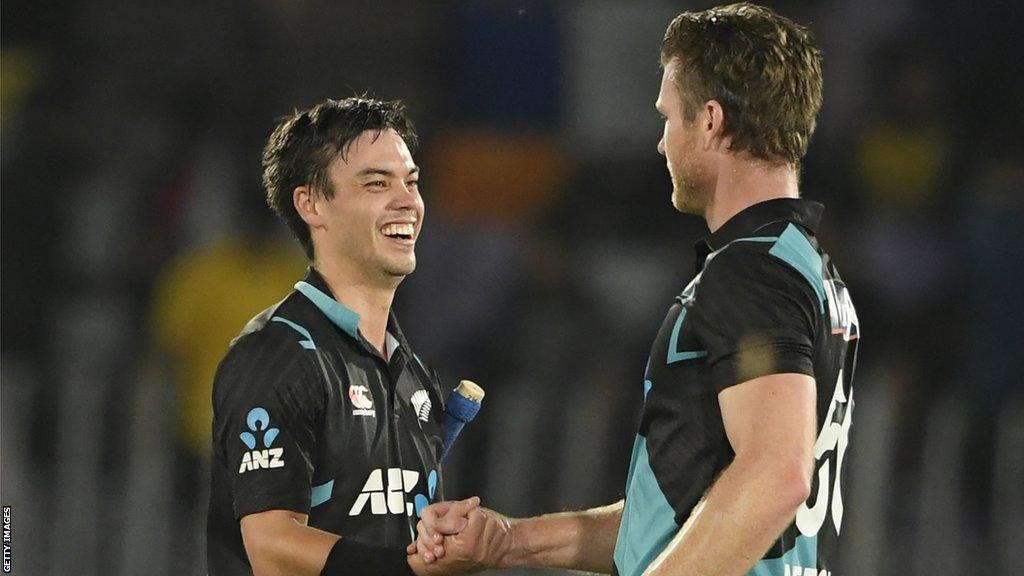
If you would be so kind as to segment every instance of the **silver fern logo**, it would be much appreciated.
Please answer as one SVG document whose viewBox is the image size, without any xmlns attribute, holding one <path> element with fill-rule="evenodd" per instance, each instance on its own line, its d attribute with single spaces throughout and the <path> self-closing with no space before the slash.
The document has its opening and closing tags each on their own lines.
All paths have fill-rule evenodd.
<svg viewBox="0 0 1024 576">
<path fill-rule="evenodd" d="M 429 416 L 432 405 L 427 392 L 421 389 L 414 393 L 411 398 L 411 401 L 416 412 L 419 420 L 426 423 L 429 419 Z"/>
</svg>

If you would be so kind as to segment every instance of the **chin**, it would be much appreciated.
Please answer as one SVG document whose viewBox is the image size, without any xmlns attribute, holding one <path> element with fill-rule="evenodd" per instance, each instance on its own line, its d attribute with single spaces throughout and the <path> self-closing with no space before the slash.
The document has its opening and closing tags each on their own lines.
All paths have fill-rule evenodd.
<svg viewBox="0 0 1024 576">
<path fill-rule="evenodd" d="M 701 202 L 697 201 L 696 195 L 693 190 L 684 191 L 684 187 L 680 185 L 674 185 L 671 200 L 675 209 L 681 213 L 702 216 L 705 214 L 704 206 Z"/>
<path fill-rule="evenodd" d="M 384 267 L 384 271 L 386 275 L 394 277 L 403 277 L 409 275 L 415 270 L 416 265 L 415 258 L 414 260 L 403 262 L 389 262 Z"/>
</svg>

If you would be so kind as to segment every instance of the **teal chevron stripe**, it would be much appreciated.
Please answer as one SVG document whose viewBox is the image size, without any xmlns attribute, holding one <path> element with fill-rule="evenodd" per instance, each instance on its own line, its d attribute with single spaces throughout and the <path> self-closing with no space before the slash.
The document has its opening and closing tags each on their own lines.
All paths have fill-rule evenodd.
<svg viewBox="0 0 1024 576">
<path fill-rule="evenodd" d="M 311 507 L 316 507 L 326 502 L 331 498 L 334 484 L 334 480 L 330 480 L 329 482 L 321 485 L 313 486 L 311 490 Z"/>
<path fill-rule="evenodd" d="M 670 339 L 668 350 L 667 364 L 671 364 L 680 361 L 706 357 L 709 353 L 706 351 L 678 351 L 678 339 L 680 330 L 687 311 L 686 307 L 682 306 L 678 317 L 674 325 Z"/>
<path fill-rule="evenodd" d="M 302 347 L 306 349 L 315 350 L 316 348 L 310 333 L 307 329 L 300 325 L 285 318 L 278 316 L 273 316 L 270 321 L 280 322 L 289 326 L 307 339 L 298 341 Z"/>
</svg>

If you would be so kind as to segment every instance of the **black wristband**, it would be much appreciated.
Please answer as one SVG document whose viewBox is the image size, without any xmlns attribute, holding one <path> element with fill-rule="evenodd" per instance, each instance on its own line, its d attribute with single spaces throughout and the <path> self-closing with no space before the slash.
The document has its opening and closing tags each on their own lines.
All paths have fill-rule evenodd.
<svg viewBox="0 0 1024 576">
<path fill-rule="evenodd" d="M 407 555 L 404 549 L 399 549 L 371 546 L 343 537 L 337 541 L 330 551 L 320 576 L 415 576 L 407 561 Z"/>
</svg>

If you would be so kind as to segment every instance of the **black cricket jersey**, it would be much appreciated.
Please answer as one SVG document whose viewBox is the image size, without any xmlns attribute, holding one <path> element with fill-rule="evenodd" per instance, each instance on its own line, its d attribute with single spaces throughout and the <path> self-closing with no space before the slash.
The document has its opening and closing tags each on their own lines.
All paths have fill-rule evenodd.
<svg viewBox="0 0 1024 576">
<path fill-rule="evenodd" d="M 818 433 L 813 452 L 816 461 L 811 493 L 794 520 L 750 574 L 757 576 L 829 576 L 834 565 L 844 508 L 842 484 L 853 409 L 852 381 L 858 335 L 857 317 L 848 292 L 829 256 L 819 246 L 815 236 L 823 209 L 822 204 L 800 199 L 774 199 L 748 207 L 697 244 L 697 275 L 672 304 L 652 346 L 644 379 L 645 404 L 628 475 L 624 509 L 614 554 L 615 572 L 622 576 L 638 576 L 662 552 L 717 477 L 734 457 L 723 423 L 717 395 L 727 388 L 764 375 L 800 372 L 816 379 Z"/>
<path fill-rule="evenodd" d="M 442 480 L 438 459 L 442 445 L 442 398 L 436 373 L 427 369 L 411 351 L 392 313 L 387 326 L 387 359 L 358 333 L 359 315 L 336 301 L 322 277 L 313 268 L 285 299 L 255 317 L 232 343 L 215 376 L 214 391 L 212 482 L 208 523 L 208 568 L 210 576 L 252 575 L 241 536 L 239 520 L 249 514 L 278 509 L 308 514 L 308 525 L 370 545 L 401 549 L 412 541 L 416 519 L 424 506 L 442 497 Z"/>
</svg>

